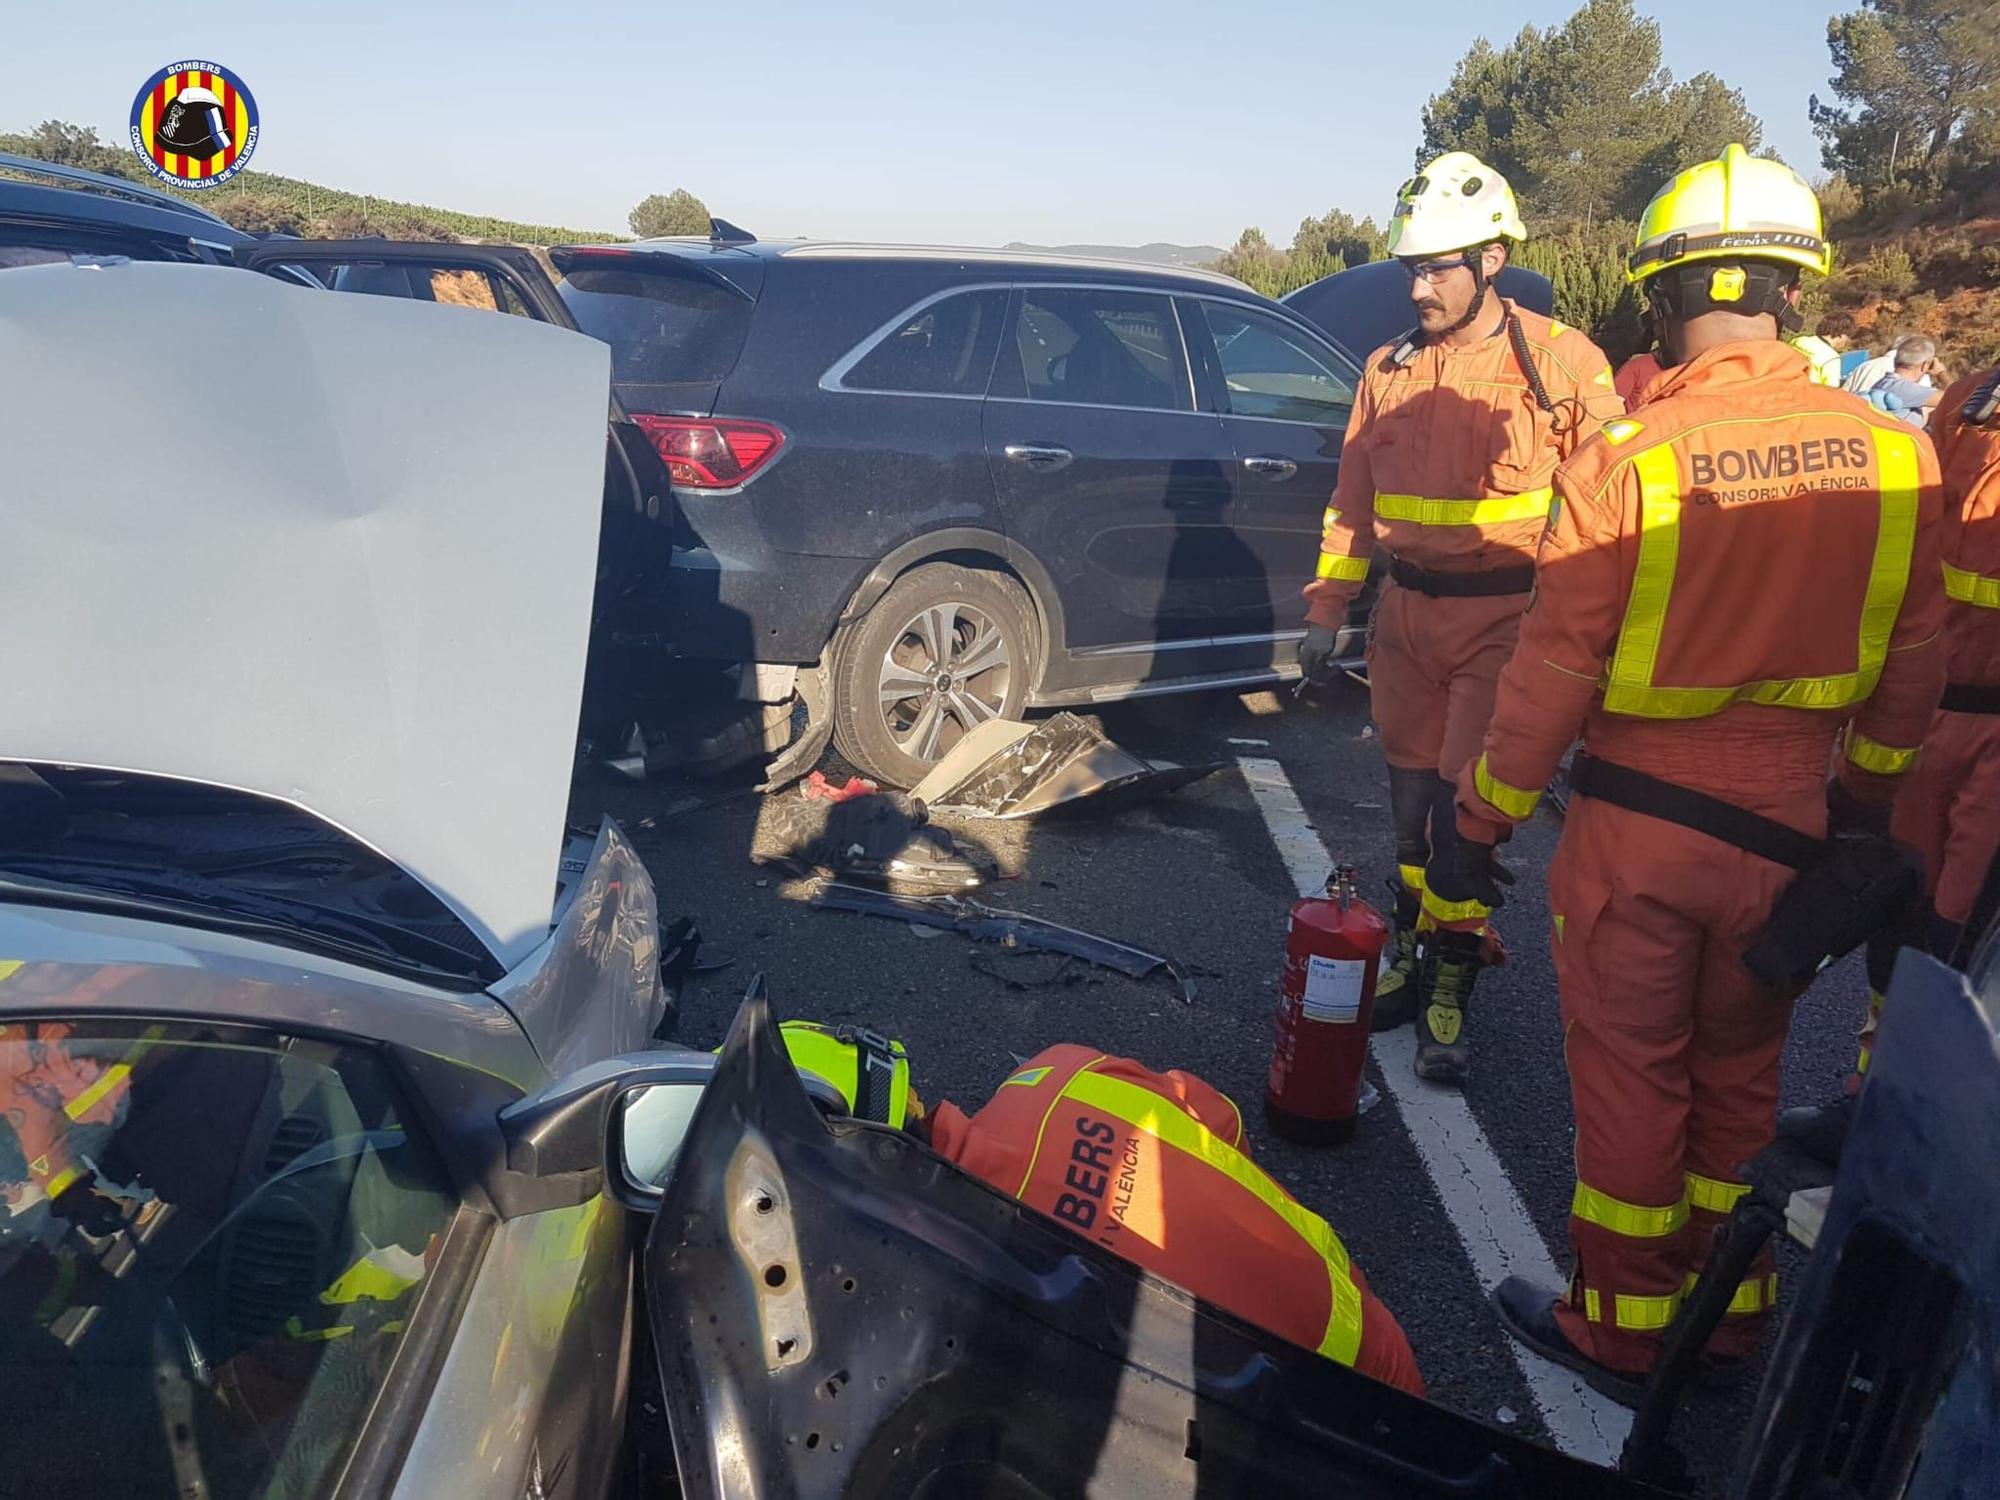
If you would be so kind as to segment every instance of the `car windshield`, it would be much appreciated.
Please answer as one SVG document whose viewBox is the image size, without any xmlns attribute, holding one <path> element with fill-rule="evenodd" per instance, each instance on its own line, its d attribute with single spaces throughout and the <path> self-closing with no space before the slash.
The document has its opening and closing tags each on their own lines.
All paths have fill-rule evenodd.
<svg viewBox="0 0 2000 1500">
<path fill-rule="evenodd" d="M 236 930 L 445 983 L 472 985 L 498 976 L 498 967 L 474 935 L 431 891 L 385 857 L 302 809 L 253 794 L 169 778 L 0 761 L 0 901 L 116 907 L 136 914 Z"/>
<path fill-rule="evenodd" d="M 245 1028 L 107 1021 L 84 1012 L 147 1003 L 155 970 L 0 961 L 0 1385 L 8 1468 L 25 1493 L 87 1495 L 307 1496 L 335 1477 L 387 1379 L 457 1201 L 435 1159 L 400 1109 L 382 1061 L 369 1051 Z"/>
</svg>

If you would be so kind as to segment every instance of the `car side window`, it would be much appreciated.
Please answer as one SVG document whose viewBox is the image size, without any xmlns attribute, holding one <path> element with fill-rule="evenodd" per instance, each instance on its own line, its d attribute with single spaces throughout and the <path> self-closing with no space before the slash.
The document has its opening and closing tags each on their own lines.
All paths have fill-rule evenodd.
<svg viewBox="0 0 2000 1500">
<path fill-rule="evenodd" d="M 964 292 L 927 304 L 895 329 L 878 339 L 842 377 L 840 385 L 849 390 L 910 394 L 981 396 L 986 392 L 1007 304 L 1007 292 L 993 288 Z"/>
<path fill-rule="evenodd" d="M 1224 378 L 1231 414 L 1343 428 L 1347 422 L 1356 396 L 1351 383 L 1297 331 L 1256 310 L 1210 301 L 1202 306 Z"/>
<path fill-rule="evenodd" d="M 13 1310 L 0 1330 L 0 1391 L 14 1472 L 61 1476 L 60 1489 L 81 1494 L 199 1493 L 216 1499 L 322 1493 L 353 1445 L 389 1370 L 458 1198 L 374 1050 L 232 1026 L 140 1023 L 60 1010 L 66 996 L 118 993 L 119 970 L 0 964 L 10 995 L 39 990 L 57 1009 L 45 1019 L 0 1023 L 0 1303 Z"/>
<path fill-rule="evenodd" d="M 1022 290 L 1011 341 L 1013 357 L 1019 360 L 1020 383 L 1030 401 L 1182 411 L 1194 409 L 1176 315 L 1168 296 L 1093 288 L 1028 288 Z"/>
</svg>

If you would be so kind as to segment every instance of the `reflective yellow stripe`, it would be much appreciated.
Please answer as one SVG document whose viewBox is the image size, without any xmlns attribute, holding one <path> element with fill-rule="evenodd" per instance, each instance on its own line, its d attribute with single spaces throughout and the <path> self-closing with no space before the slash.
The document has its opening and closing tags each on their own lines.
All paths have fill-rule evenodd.
<svg viewBox="0 0 2000 1500">
<path fill-rule="evenodd" d="M 1881 672 L 1909 581 L 1913 557 L 1920 483 L 1919 449 L 1915 436 L 1876 430 L 1872 432 L 1880 474 L 1881 505 L 1876 545 L 1860 626 L 1858 648 L 1858 669 L 1865 682 L 1856 699 L 1872 692 Z"/>
<path fill-rule="evenodd" d="M 123 1060 L 107 1069 L 92 1085 L 65 1104 L 65 1111 L 71 1120 L 77 1120 L 99 1104 L 114 1089 L 129 1080 L 133 1065 L 164 1033 L 164 1027 L 156 1025 L 148 1028 L 127 1052 Z"/>
<path fill-rule="evenodd" d="M 74 1167 L 67 1167 L 49 1180 L 44 1190 L 51 1201 L 57 1199 L 80 1178 L 80 1171 Z"/>
<path fill-rule="evenodd" d="M 1624 1202 L 1578 1181 L 1573 1199 L 1572 1215 L 1625 1237 L 1640 1238 L 1658 1238 L 1677 1233 L 1687 1222 L 1688 1210 L 1685 1199 L 1665 1207 L 1651 1207 Z"/>
<path fill-rule="evenodd" d="M 1018 1199 L 1024 1195 L 1033 1176 L 1049 1121 L 1060 1106 L 1065 1091 L 1057 1091 L 1051 1098 L 1037 1131 L 1035 1142 L 1019 1185 L 1012 1195 Z M 1105 1060 L 1105 1055 L 1101 1054 L 1092 1058 L 1079 1069 L 1079 1074 L 1086 1072 Z"/>
<path fill-rule="evenodd" d="M 1421 894 L 1422 912 L 1438 923 L 1480 920 L 1491 915 L 1491 907 L 1475 899 L 1460 901 L 1447 901 L 1439 897 L 1426 885 Z"/>
<path fill-rule="evenodd" d="M 1594 1288 L 1585 1288 L 1585 1314 L 1587 1321 L 1598 1323 L 1602 1322 L 1601 1294 Z"/>
<path fill-rule="evenodd" d="M 1486 756 L 1482 753 L 1475 766 L 1475 788 L 1478 794 L 1498 810 L 1512 819 L 1521 820 L 1531 816 L 1539 803 L 1540 791 L 1517 788 L 1500 781 L 1491 775 Z"/>
<path fill-rule="evenodd" d="M 1421 893 L 1425 886 L 1425 868 L 1419 865 L 1399 864 L 1398 869 L 1399 876 L 1404 887 L 1414 893 Z"/>
<path fill-rule="evenodd" d="M 1039 1084 L 1052 1070 L 1050 1066 L 1042 1066 L 1025 1070 L 1005 1080 L 1001 1086 L 1033 1086 Z"/>
<path fill-rule="evenodd" d="M 1361 1294 L 1350 1276 L 1348 1255 L 1326 1221 L 1298 1204 L 1244 1154 L 1231 1147 L 1197 1121 L 1147 1089 L 1100 1073 L 1078 1072 L 1065 1087 L 1062 1095 L 1092 1106 L 1197 1159 L 1243 1187 L 1308 1243 L 1327 1265 L 1331 1293 L 1330 1316 L 1317 1352 L 1351 1366 L 1359 1352 L 1363 1316 Z"/>
<path fill-rule="evenodd" d="M 1669 444 L 1636 454 L 1632 461 L 1641 483 L 1641 533 L 1632 592 L 1605 682 L 1604 704 L 1607 711 L 1645 718 L 1692 718 L 1712 715 L 1740 701 L 1813 710 L 1845 707 L 1870 695 L 1878 681 L 1907 585 L 1914 544 L 1919 475 L 1915 438 L 1872 429 L 1880 474 L 1880 505 L 1877 538 L 1858 630 L 1856 671 L 1821 677 L 1756 681 L 1721 687 L 1656 687 L 1653 682 L 1677 558 L 1681 503 L 1677 459 Z"/>
<path fill-rule="evenodd" d="M 418 1284 L 422 1277 L 421 1258 L 410 1257 L 416 1264 L 402 1271 L 384 1265 L 369 1256 L 363 1256 L 319 1294 L 319 1300 L 325 1305 L 340 1305 L 364 1300 L 392 1301 Z M 587 1230 L 589 1220 L 579 1220 Z"/>
<path fill-rule="evenodd" d="M 1777 1275 L 1772 1273 L 1763 1278 L 1747 1278 L 1738 1285 L 1727 1308 L 1727 1314 L 1740 1316 L 1760 1313 L 1777 1305 Z M 1688 1273 L 1682 1295 L 1692 1294 L 1698 1279 L 1695 1273 Z"/>
<path fill-rule="evenodd" d="M 1483 525 L 1531 519 L 1546 519 L 1554 495 L 1551 487 L 1517 494 L 1485 499 L 1445 499 L 1378 493 L 1374 499 L 1377 517 L 1425 525 Z"/>
<path fill-rule="evenodd" d="M 1903 748 L 1888 746 L 1872 740 L 1850 725 L 1846 734 L 1845 749 L 1846 759 L 1859 769 L 1883 775 L 1899 775 L 1908 772 L 1918 760 L 1920 747 Z"/>
<path fill-rule="evenodd" d="M 1670 1324 L 1682 1301 L 1681 1292 L 1664 1296 L 1632 1296 L 1618 1293 L 1614 1302 L 1614 1323 L 1622 1330 L 1646 1332 L 1662 1330 Z"/>
<path fill-rule="evenodd" d="M 1858 1049 L 1855 1071 L 1858 1076 L 1864 1076 L 1868 1073 L 1872 1055 L 1872 1047 L 1864 1042 Z"/>
<path fill-rule="evenodd" d="M 1650 693 L 1677 559 L 1680 510 L 1678 463 L 1671 446 L 1660 445 L 1637 454 L 1632 463 L 1641 485 L 1640 537 L 1633 585 L 1607 677 L 1604 702 L 1608 712 L 1639 712 L 1635 705 Z"/>
<path fill-rule="evenodd" d="M 23 960 L 0 960 L 0 982 L 3 982 L 25 965 Z"/>
<path fill-rule="evenodd" d="M 1717 1213 L 1727 1214 L 1733 1210 L 1739 1200 L 1751 1191 L 1749 1185 L 1710 1178 L 1690 1172 L 1686 1174 L 1688 1200 L 1691 1207 Z"/>
<path fill-rule="evenodd" d="M 1553 925 L 1558 943 L 1562 941 L 1565 935 L 1565 915 L 1557 912 L 1553 917 Z"/>
<path fill-rule="evenodd" d="M 1369 568 L 1369 559 L 1365 557 L 1345 556 L 1322 552 L 1319 557 L 1316 572 L 1318 578 L 1324 580 L 1362 581 L 1366 579 Z"/>
<path fill-rule="evenodd" d="M 1947 562 L 1942 564 L 1946 594 L 1950 599 L 1987 609 L 2000 609 L 2000 577 L 1986 576 L 1957 568 Z"/>
</svg>

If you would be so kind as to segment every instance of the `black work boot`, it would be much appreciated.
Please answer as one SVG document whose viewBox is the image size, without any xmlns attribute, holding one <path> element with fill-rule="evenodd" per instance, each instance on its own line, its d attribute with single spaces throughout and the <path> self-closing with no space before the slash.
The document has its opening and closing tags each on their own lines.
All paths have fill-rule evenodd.
<svg viewBox="0 0 2000 1500">
<path fill-rule="evenodd" d="M 1479 934 L 1437 930 L 1424 935 L 1418 968 L 1416 1075 L 1428 1080 L 1462 1087 L 1469 1071 L 1469 1051 L 1462 1032 L 1464 1017 L 1481 966 Z"/>
<path fill-rule="evenodd" d="M 1619 1371 L 1600 1364 L 1569 1341 L 1554 1316 L 1560 1295 L 1519 1276 L 1508 1276 L 1492 1291 L 1491 1302 L 1504 1328 L 1516 1340 L 1539 1355 L 1579 1373 L 1590 1386 L 1626 1406 L 1637 1407 L 1646 1383 L 1645 1374 Z"/>
<path fill-rule="evenodd" d="M 1415 1017 L 1418 986 L 1418 944 L 1417 923 L 1420 913 L 1419 897 L 1399 879 L 1392 877 L 1388 882 L 1393 897 L 1391 938 L 1383 956 L 1385 961 L 1378 976 L 1371 1015 L 1371 1032 L 1383 1032 L 1407 1024 Z"/>
</svg>

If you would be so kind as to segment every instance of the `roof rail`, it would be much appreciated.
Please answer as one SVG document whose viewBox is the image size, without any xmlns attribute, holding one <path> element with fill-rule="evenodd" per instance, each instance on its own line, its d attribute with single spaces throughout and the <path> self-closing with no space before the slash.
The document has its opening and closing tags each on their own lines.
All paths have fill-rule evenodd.
<svg viewBox="0 0 2000 1500">
<path fill-rule="evenodd" d="M 0 169 L 48 177 L 58 182 L 157 207 L 169 207 L 229 228 L 226 221 L 210 211 L 184 200 L 126 179 L 32 158 L 0 153 Z"/>
</svg>

